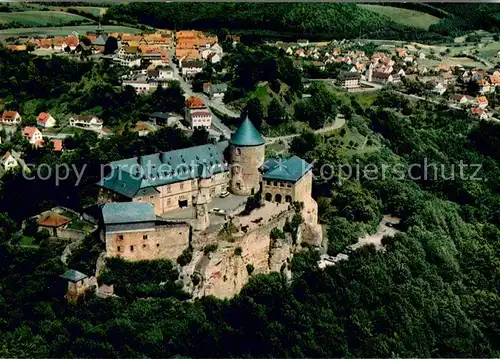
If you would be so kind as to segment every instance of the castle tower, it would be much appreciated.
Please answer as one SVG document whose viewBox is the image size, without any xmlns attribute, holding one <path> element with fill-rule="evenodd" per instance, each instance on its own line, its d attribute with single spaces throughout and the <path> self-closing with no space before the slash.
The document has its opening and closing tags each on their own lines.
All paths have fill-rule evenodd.
<svg viewBox="0 0 500 359">
<path fill-rule="evenodd" d="M 252 195 L 260 190 L 260 175 L 259 168 L 264 164 L 265 148 L 265 140 L 247 117 L 243 122 L 235 133 L 231 136 L 230 143 L 230 160 L 231 170 L 230 191 L 235 194 L 240 195 Z"/>
<path fill-rule="evenodd" d="M 198 181 L 198 193 L 193 201 L 193 205 L 195 209 L 196 213 L 196 220 L 194 221 L 193 228 L 196 231 L 203 231 L 209 227 L 210 223 L 210 218 L 208 215 L 208 205 L 207 207 L 208 199 L 207 190 L 208 188 L 205 183 L 208 179 L 201 177 Z M 202 166 L 204 167 L 206 173 L 206 166 Z"/>
</svg>

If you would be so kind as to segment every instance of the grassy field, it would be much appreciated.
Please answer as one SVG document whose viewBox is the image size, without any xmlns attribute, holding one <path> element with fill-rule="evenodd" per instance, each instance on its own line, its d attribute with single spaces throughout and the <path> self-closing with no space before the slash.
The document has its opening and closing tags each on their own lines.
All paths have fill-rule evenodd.
<svg viewBox="0 0 500 359">
<path fill-rule="evenodd" d="M 51 24 L 56 25 L 63 25 L 73 21 L 92 21 L 84 17 L 78 15 L 57 11 L 21 11 L 23 12 L 0 13 L 0 24 L 5 24 L 13 22 L 19 23 L 25 26 L 30 26 L 34 27 L 39 26 L 43 26 Z"/>
<path fill-rule="evenodd" d="M 70 7 L 54 7 L 58 10 L 62 11 L 66 11 L 69 9 L 73 9 L 82 12 L 90 14 L 94 16 L 100 16 L 104 15 L 107 10 L 107 8 L 103 7 L 99 7 L 79 6 L 72 6 Z"/>
<path fill-rule="evenodd" d="M 439 18 L 429 14 L 423 12 L 407 9 L 388 6 L 377 5 L 367 4 L 359 4 L 357 5 L 365 9 L 376 13 L 380 15 L 384 15 L 388 17 L 393 21 L 400 24 L 417 28 L 428 30 L 430 26 L 439 22 L 440 20 Z"/>
<path fill-rule="evenodd" d="M 0 37 L 30 36 L 44 35 L 49 36 L 64 36 L 68 35 L 73 31 L 84 34 L 88 31 L 96 31 L 96 25 L 83 25 L 81 26 L 72 26 L 50 27 L 44 27 L 20 28 L 0 30 Z M 140 33 L 142 32 L 142 30 L 130 27 L 109 25 L 110 26 L 103 26 L 104 31 L 111 32 Z"/>
</svg>

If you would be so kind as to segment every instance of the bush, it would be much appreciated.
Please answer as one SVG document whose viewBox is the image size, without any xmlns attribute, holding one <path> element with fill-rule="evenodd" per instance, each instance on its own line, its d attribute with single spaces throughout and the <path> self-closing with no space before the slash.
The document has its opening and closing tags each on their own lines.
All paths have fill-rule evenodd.
<svg viewBox="0 0 500 359">
<path fill-rule="evenodd" d="M 285 239 L 285 235 L 284 232 L 279 229 L 275 227 L 271 230 L 270 234 L 270 238 L 273 240 L 280 239 Z"/>
<path fill-rule="evenodd" d="M 193 253 L 192 248 L 190 245 L 189 247 L 185 249 L 182 253 L 177 259 L 177 263 L 182 267 L 190 263 L 192 259 L 192 255 Z"/>
<path fill-rule="evenodd" d="M 242 254 L 242 249 L 241 247 L 237 247 L 234 252 L 236 256 L 241 256 Z"/>
<path fill-rule="evenodd" d="M 205 255 L 209 254 L 211 252 L 215 252 L 217 250 L 218 246 L 218 244 L 210 244 L 206 246 L 205 246 L 203 251 Z"/>
<path fill-rule="evenodd" d="M 252 274 L 254 271 L 254 266 L 251 264 L 247 264 L 246 268 L 249 275 L 253 275 Z"/>
</svg>

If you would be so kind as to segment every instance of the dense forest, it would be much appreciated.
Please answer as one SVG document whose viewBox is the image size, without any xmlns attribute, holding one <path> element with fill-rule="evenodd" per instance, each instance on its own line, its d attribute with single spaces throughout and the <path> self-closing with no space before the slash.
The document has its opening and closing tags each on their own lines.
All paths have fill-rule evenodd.
<svg viewBox="0 0 500 359">
<path fill-rule="evenodd" d="M 277 273 L 253 276 L 241 293 L 226 301 L 208 297 L 187 302 L 177 283 L 178 273 L 173 263 L 163 262 L 129 264 L 113 260 L 100 281 L 115 284 L 120 297 L 104 299 L 91 296 L 79 304 L 67 304 L 63 298 L 65 284 L 58 276 L 66 270 L 59 259 L 65 244 L 42 242 L 39 249 L 9 245 L 20 219 L 59 203 L 78 209 L 89 203 L 99 164 L 131 156 L 207 143 L 207 133 L 196 132 L 190 137 L 178 129 L 165 128 L 143 138 L 127 131 L 100 139 L 91 134 L 77 135 L 65 141 L 67 151 L 61 155 L 45 150 L 34 151 L 24 147 L 29 162 L 53 166 L 63 163 L 88 166 L 84 181 L 76 188 L 74 175 L 58 187 L 50 181 L 25 181 L 19 173 L 3 177 L 0 195 L 0 357 L 443 357 L 496 357 L 500 355 L 500 298 L 499 294 L 500 216 L 500 125 L 471 119 L 463 113 L 424 102 L 414 102 L 383 90 L 371 107 L 361 105 L 351 96 L 341 105 L 348 127 L 321 136 L 308 131 L 293 140 L 289 151 L 315 163 L 315 175 L 322 164 L 359 164 L 360 172 L 350 178 L 340 171 L 329 178 L 318 177 L 313 186 L 322 224 L 326 225 L 330 254 L 336 254 L 365 233 L 373 231 L 384 213 L 401 218 L 397 236 L 383 239 L 383 252 L 369 246 L 358 249 L 348 259 L 324 270 L 317 269 L 318 253 L 307 249 L 291 261 L 292 281 Z M 30 110 L 26 103 L 37 105 L 32 113 L 46 108 L 98 113 L 111 123 L 128 122 L 145 111 L 182 106 L 180 90 L 176 86 L 140 97 L 116 85 L 119 73 L 103 64 L 79 63 L 57 58 L 40 59 L 2 52 L 1 98 L 9 106 Z M 319 85 L 314 85 L 312 99 L 298 104 L 299 114 L 315 110 L 316 120 L 323 120 L 325 111 L 337 111 L 338 99 Z M 443 173 L 435 178 L 421 178 L 422 167 L 412 167 L 411 176 L 399 177 L 397 171 L 388 171 L 386 177 L 369 178 L 365 165 L 409 168 L 427 161 L 444 167 Z M 101 244 L 94 238 L 87 238 L 83 247 L 71 254 L 70 266 L 84 271 L 92 269 Z M 369 137 L 376 145 L 369 151 L 345 150 L 338 142 L 347 131 Z M 468 167 L 460 177 L 452 178 L 452 167 L 461 162 L 480 165 L 479 180 L 472 179 L 476 168 Z M 294 85 L 296 74 L 286 77 L 287 61 L 277 61 L 278 80 Z M 244 65 L 250 73 L 263 66 L 258 51 Z M 241 73 L 234 82 L 252 89 L 256 79 L 246 82 Z M 44 92 L 44 80 L 51 86 Z M 49 80 L 51 71 L 58 80 Z"/>
<path fill-rule="evenodd" d="M 293 4 L 261 3 L 131 3 L 127 4 L 116 5 L 108 9 L 105 18 L 134 24 L 140 23 L 162 28 L 179 29 L 190 28 L 212 30 L 226 28 L 233 32 L 242 33 L 249 33 L 266 37 L 289 37 L 295 39 L 299 36 L 312 39 L 323 40 L 350 38 L 355 38 L 363 34 L 372 38 L 426 40 L 438 39 L 443 40 L 442 36 L 412 28 L 396 24 L 391 19 L 360 8 L 356 4 L 323 3 L 299 3 Z"/>
</svg>

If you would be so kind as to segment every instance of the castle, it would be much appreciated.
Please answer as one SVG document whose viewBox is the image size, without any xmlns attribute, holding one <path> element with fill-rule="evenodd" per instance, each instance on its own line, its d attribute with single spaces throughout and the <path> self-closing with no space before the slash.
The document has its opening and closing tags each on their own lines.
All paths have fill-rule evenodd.
<svg viewBox="0 0 500 359">
<path fill-rule="evenodd" d="M 296 156 L 287 159 L 265 158 L 265 140 L 247 117 L 228 141 L 121 160 L 110 163 L 111 172 L 99 181 L 99 202 L 103 204 L 102 208 L 107 255 L 133 260 L 163 258 L 176 259 L 189 244 L 190 231 L 204 232 L 210 225 L 209 205 L 222 194 L 230 191 L 235 197 L 260 194 L 263 202 L 273 202 L 278 205 L 298 202 L 302 203 L 302 216 L 306 222 L 317 224 L 317 203 L 311 198 L 312 176 L 312 165 Z M 194 205 L 195 221 L 169 221 L 163 217 Z M 227 197 L 228 202 L 235 200 Z"/>
</svg>

